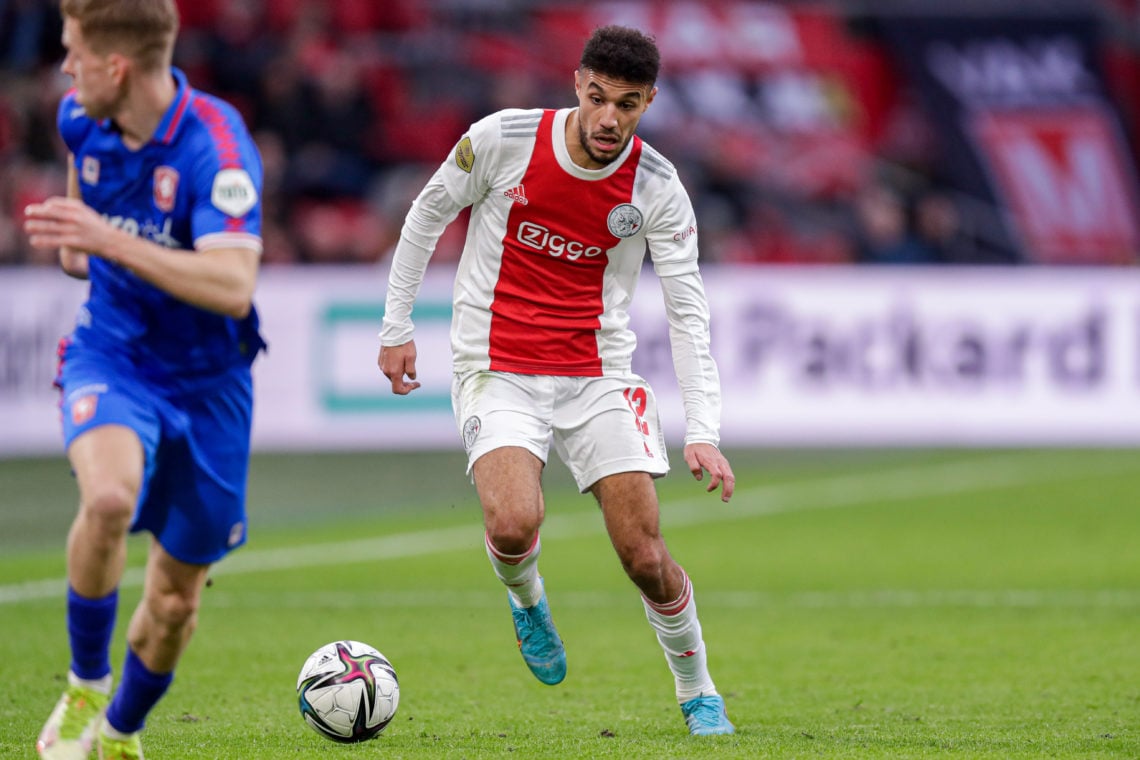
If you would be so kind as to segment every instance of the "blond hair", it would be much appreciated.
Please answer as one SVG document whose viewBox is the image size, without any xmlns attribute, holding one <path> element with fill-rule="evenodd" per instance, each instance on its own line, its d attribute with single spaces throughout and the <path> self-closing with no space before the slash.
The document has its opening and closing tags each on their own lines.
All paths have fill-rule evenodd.
<svg viewBox="0 0 1140 760">
<path fill-rule="evenodd" d="M 174 0 L 61 0 L 61 14 L 77 22 L 83 37 L 95 52 L 105 55 L 115 51 L 134 59 L 143 70 L 156 70 L 170 65 L 179 25 L 179 14 Z"/>
</svg>

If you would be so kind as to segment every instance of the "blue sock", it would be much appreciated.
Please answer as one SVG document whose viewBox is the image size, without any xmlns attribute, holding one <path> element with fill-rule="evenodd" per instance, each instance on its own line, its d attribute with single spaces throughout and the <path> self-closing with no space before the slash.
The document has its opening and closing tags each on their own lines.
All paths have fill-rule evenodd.
<svg viewBox="0 0 1140 760">
<path fill-rule="evenodd" d="M 173 673 L 158 674 L 150 671 L 136 654 L 128 647 L 120 684 L 106 712 L 106 718 L 111 727 L 124 734 L 134 733 L 142 729 L 147 715 L 166 692 L 173 679 Z"/>
<path fill-rule="evenodd" d="M 67 624 L 72 657 L 71 670 L 78 677 L 85 680 L 97 680 L 111 673 L 109 650 L 117 613 L 118 593 L 117 589 L 101 599 L 90 599 L 80 596 L 69 586 L 67 598 Z"/>
</svg>

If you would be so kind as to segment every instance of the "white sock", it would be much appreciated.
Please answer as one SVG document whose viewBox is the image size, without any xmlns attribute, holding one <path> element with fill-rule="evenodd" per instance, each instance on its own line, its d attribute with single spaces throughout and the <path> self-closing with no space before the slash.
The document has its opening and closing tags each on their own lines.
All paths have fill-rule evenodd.
<svg viewBox="0 0 1140 760">
<path fill-rule="evenodd" d="M 108 674 L 101 678 L 92 680 L 86 679 L 81 679 L 69 670 L 68 675 L 68 680 L 70 685 L 93 689 L 98 692 L 105 694 L 110 694 L 112 686 L 112 674 Z"/>
<path fill-rule="evenodd" d="M 706 653 L 691 584 L 686 574 L 681 595 L 674 601 L 659 605 L 642 596 L 648 621 L 655 632 L 675 681 L 677 699 L 681 704 L 699 696 L 709 696 L 718 694 L 707 668 Z"/>
<path fill-rule="evenodd" d="M 509 593 L 516 604 L 523 608 L 531 607 L 538 603 L 543 593 L 543 586 L 538 571 L 537 562 L 541 549 L 540 538 L 536 535 L 534 543 L 528 551 L 518 555 L 510 555 L 497 551 L 485 532 L 485 542 L 486 550 L 495 574 L 508 589 Z"/>
<path fill-rule="evenodd" d="M 117 730 L 105 719 L 102 722 L 102 731 L 104 735 L 110 739 L 117 741 L 128 741 L 134 734 L 124 733 Z"/>
</svg>

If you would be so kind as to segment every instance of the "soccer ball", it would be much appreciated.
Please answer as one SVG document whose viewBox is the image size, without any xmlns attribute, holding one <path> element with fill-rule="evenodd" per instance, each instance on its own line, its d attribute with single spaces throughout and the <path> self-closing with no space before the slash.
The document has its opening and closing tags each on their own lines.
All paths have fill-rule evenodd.
<svg viewBox="0 0 1140 760">
<path fill-rule="evenodd" d="M 311 654 L 305 662 L 298 676 L 297 689 L 300 712 L 306 723 L 320 735 L 337 742 L 352 743 L 368 740 L 380 734 L 393 718 L 398 706 L 399 688 L 395 670 L 386 657 L 369 645 L 354 640 L 342 640 L 326 644 Z"/>
</svg>

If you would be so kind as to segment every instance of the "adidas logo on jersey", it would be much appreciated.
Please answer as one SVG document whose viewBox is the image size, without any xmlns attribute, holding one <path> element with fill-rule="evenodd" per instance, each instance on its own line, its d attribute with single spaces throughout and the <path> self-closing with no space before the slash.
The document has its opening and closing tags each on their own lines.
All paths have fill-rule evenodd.
<svg viewBox="0 0 1140 760">
<path fill-rule="evenodd" d="M 520 184 L 504 192 L 505 196 L 514 202 L 526 206 L 528 202 L 523 185 Z"/>
</svg>

